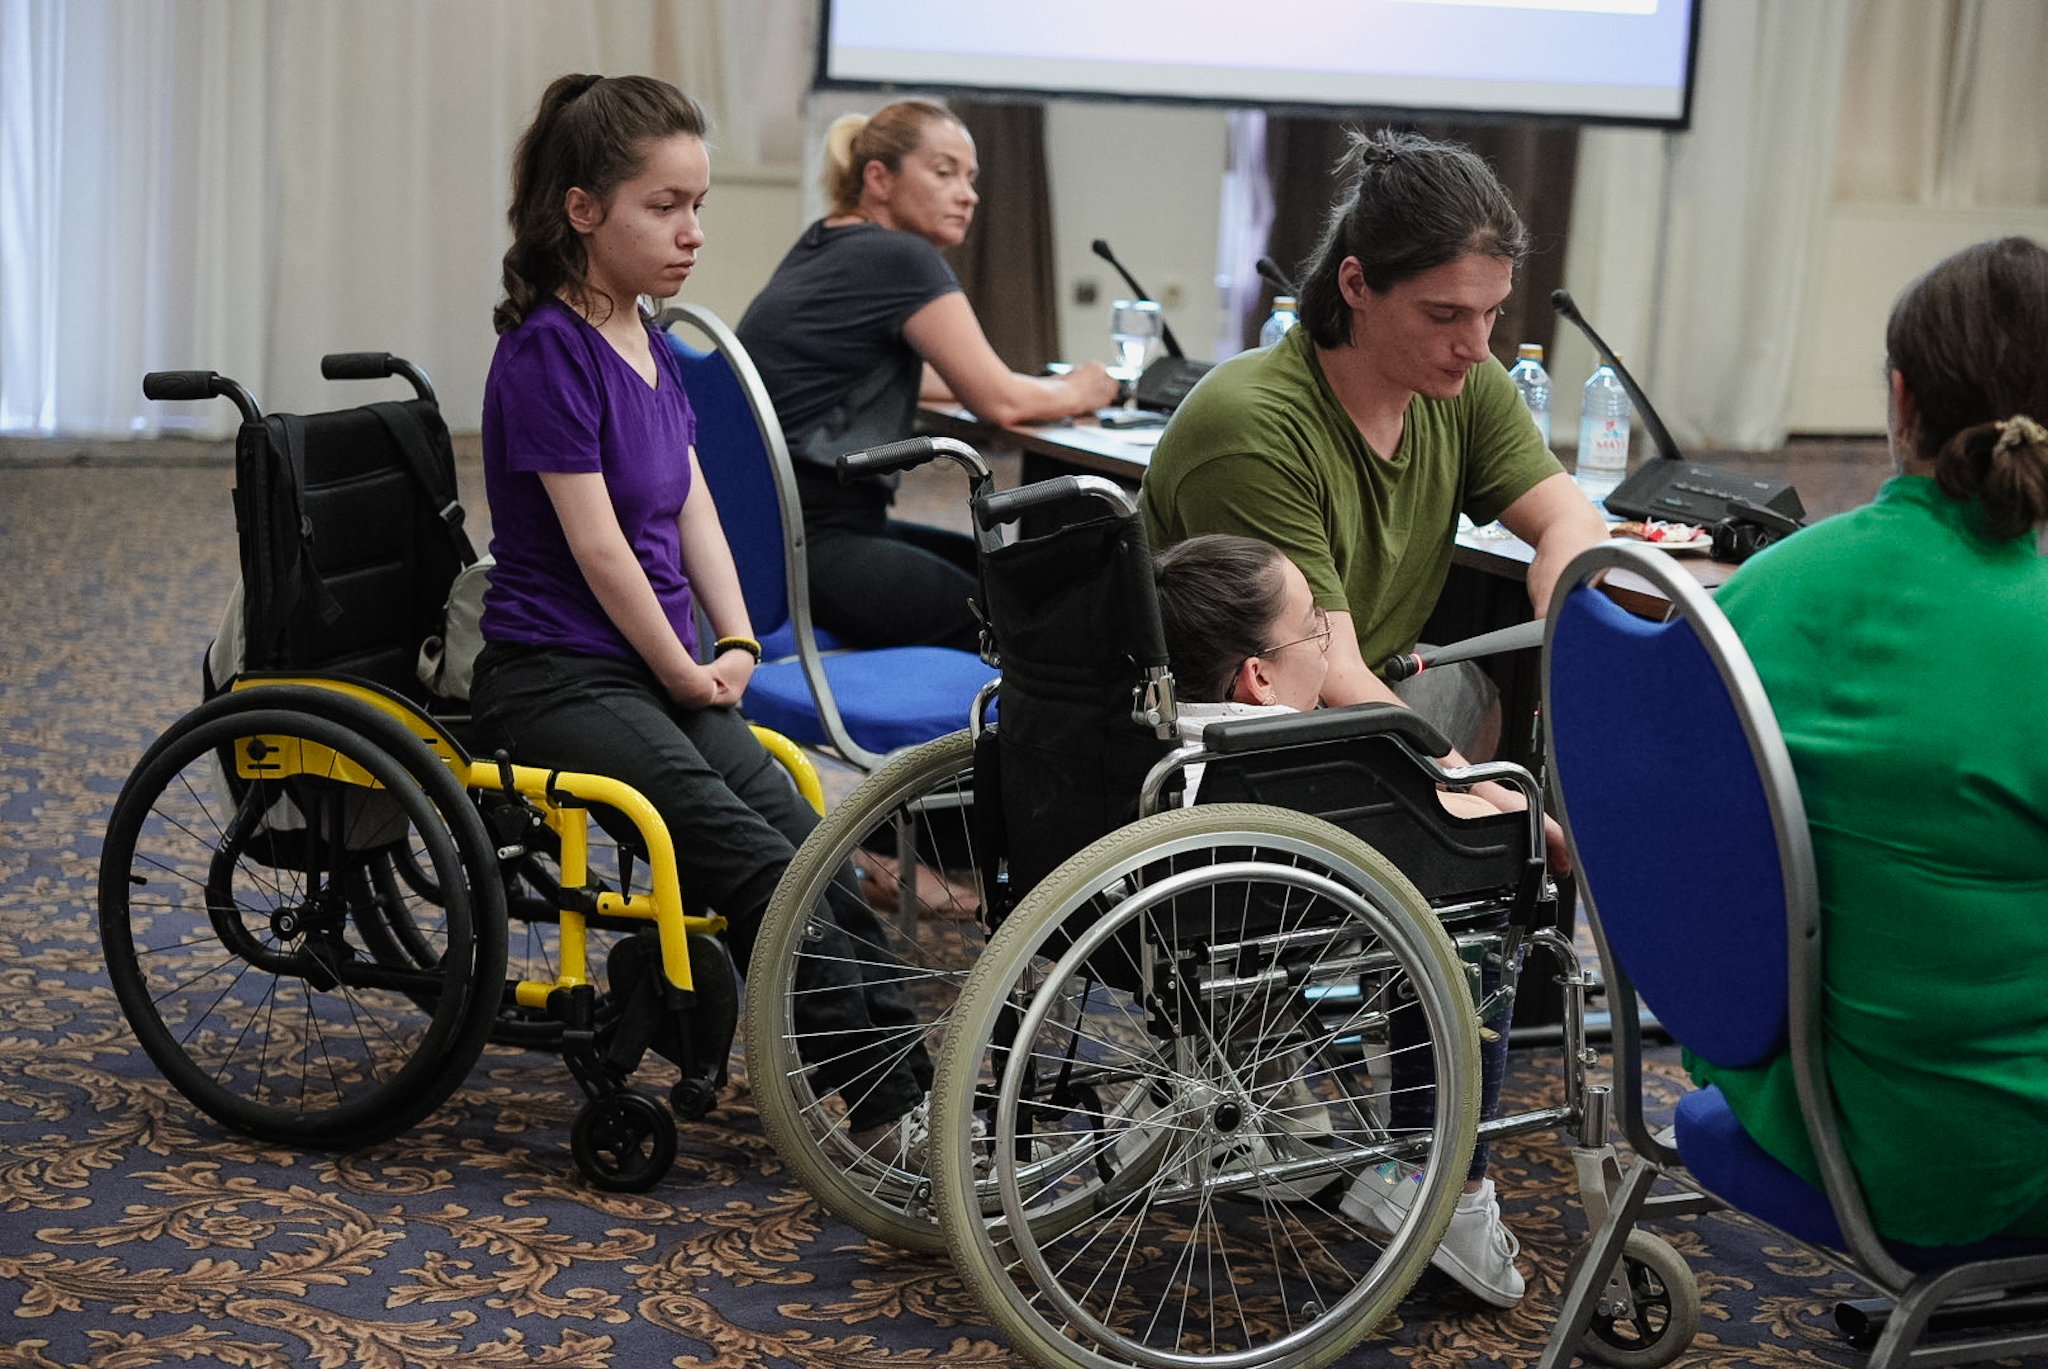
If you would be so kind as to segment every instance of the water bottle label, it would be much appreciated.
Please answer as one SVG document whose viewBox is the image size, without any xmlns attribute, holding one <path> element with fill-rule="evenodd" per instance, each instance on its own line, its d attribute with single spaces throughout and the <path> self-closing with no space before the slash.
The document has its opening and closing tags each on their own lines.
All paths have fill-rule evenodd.
<svg viewBox="0 0 2048 1369">
<path fill-rule="evenodd" d="M 1626 466 L 1629 439 L 1628 430 L 1614 418 L 1597 420 L 1590 445 L 1581 458 L 1584 464 L 1601 469 L 1618 470 Z"/>
</svg>

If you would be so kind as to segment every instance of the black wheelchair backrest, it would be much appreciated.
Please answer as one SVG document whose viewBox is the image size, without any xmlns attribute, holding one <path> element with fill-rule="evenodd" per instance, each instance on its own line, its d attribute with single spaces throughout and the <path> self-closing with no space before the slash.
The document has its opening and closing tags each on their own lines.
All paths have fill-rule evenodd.
<svg viewBox="0 0 2048 1369">
<path fill-rule="evenodd" d="M 1113 516 L 1083 521 L 985 553 L 980 564 L 984 607 L 1003 670 L 998 721 L 1001 809 L 1008 844 L 1011 890 L 1019 896 L 1084 846 L 1134 819 L 1143 778 L 1172 745 L 1133 720 L 1134 693 L 1143 687 L 1147 670 L 1166 664 L 1149 550 L 1137 517 Z"/>
<path fill-rule="evenodd" d="M 1432 904 L 1440 906 L 1515 890 L 1523 874 L 1529 839 L 1524 815 L 1508 813 L 1472 818 L 1456 817 L 1443 809 L 1435 781 L 1418 760 L 1418 755 L 1441 755 L 1450 749 L 1437 730 L 1410 710 L 1394 705 L 1366 704 L 1297 714 L 1216 722 L 1202 733 L 1208 751 L 1198 795 L 1198 803 L 1249 802 L 1288 808 L 1318 816 L 1360 837 L 1390 859 Z"/>
<path fill-rule="evenodd" d="M 423 639 L 440 631 L 442 608 L 457 570 L 476 558 L 461 527 L 452 444 L 436 404 L 424 399 L 308 415 L 274 414 L 243 424 L 237 437 L 235 502 L 244 588 L 244 669 L 308 671 L 361 677 L 417 700 L 427 695 L 415 672 Z"/>
</svg>

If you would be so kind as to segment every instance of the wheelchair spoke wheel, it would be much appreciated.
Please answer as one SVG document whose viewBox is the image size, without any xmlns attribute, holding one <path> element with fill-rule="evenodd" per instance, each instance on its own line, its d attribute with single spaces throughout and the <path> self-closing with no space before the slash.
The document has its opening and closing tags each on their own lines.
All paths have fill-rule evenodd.
<svg viewBox="0 0 2048 1369">
<path fill-rule="evenodd" d="M 1599 1300 L 1579 1348 L 1587 1357 L 1619 1369 L 1661 1369 L 1688 1350 L 1701 1324 L 1701 1305 L 1697 1282 L 1685 1260 L 1667 1243 L 1647 1231 L 1630 1230 L 1617 1266 Z M 1582 1246 L 1568 1267 L 1563 1286 L 1568 1289 L 1576 1286 L 1588 1247 Z"/>
<path fill-rule="evenodd" d="M 1372 1330 L 1418 1277 L 1448 1225 L 1471 1156 L 1479 1097 L 1477 1024 L 1455 948 L 1413 886 L 1371 848 L 1321 820 L 1282 809 L 1217 804 L 1161 814 L 1110 834 L 1052 874 L 1022 902 L 991 942 L 958 1003 L 933 1087 L 933 1182 L 950 1248 L 965 1279 L 1015 1345 L 1041 1365 L 1327 1364 Z M 1419 1178 L 1386 1229 L 1345 1209 L 1353 1182 Z"/>
<path fill-rule="evenodd" d="M 486 859 L 464 845 L 481 838 L 469 800 L 444 765 L 395 723 L 365 706 L 361 729 L 282 705 L 306 690 L 258 689 L 218 698 L 177 724 L 147 752 L 117 801 L 102 853 L 99 896 L 102 942 L 113 986 L 132 1029 L 159 1069 L 195 1106 L 225 1125 L 272 1142 L 344 1149 L 396 1136 L 440 1105 L 458 1087 L 481 1051 L 502 973 L 502 928 L 488 925 L 501 907 L 472 877 Z M 393 851 L 402 845 L 431 872 L 442 901 L 428 901 L 392 875 Z M 407 741 L 417 750 L 401 760 L 392 750 Z"/>
<path fill-rule="evenodd" d="M 854 1146 L 850 1126 L 873 1079 L 906 1069 L 923 1089 L 961 986 L 986 940 L 979 856 L 973 823 L 973 745 L 965 731 L 919 746 L 877 770 L 831 812 L 800 848 L 776 891 L 752 953 L 744 1029 L 748 1078 L 768 1136 L 802 1183 L 822 1204 L 867 1234 L 905 1249 L 934 1253 L 944 1248 L 926 1174 L 901 1155 L 886 1163 Z M 827 992 L 858 983 L 870 1003 L 869 1029 L 851 1033 L 810 1008 Z"/>
</svg>

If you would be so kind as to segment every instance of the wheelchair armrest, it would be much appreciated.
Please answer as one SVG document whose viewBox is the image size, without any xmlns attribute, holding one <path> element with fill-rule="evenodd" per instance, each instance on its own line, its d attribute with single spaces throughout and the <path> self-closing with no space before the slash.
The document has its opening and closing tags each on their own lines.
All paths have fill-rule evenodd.
<svg viewBox="0 0 2048 1369">
<path fill-rule="evenodd" d="M 1368 735 L 1390 734 L 1405 741 L 1427 757 L 1442 757 L 1453 747 L 1433 725 L 1410 709 L 1390 703 L 1368 703 L 1289 714 L 1226 720 L 1213 723 L 1204 730 L 1201 738 L 1207 750 L 1222 756 L 1281 746 L 1321 743 Z"/>
</svg>

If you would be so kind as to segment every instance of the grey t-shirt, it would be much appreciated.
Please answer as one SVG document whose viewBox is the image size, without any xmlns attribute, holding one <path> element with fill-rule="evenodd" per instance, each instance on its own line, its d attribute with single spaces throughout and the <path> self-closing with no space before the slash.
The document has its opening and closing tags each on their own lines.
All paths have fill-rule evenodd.
<svg viewBox="0 0 2048 1369">
<path fill-rule="evenodd" d="M 913 234 L 866 223 L 828 228 L 821 219 L 804 232 L 743 316 L 737 332 L 763 377 L 794 459 L 828 466 L 842 453 L 907 437 L 912 434 L 922 376 L 922 359 L 903 336 L 903 324 L 929 301 L 962 288 L 950 266 L 931 243 Z"/>
</svg>

